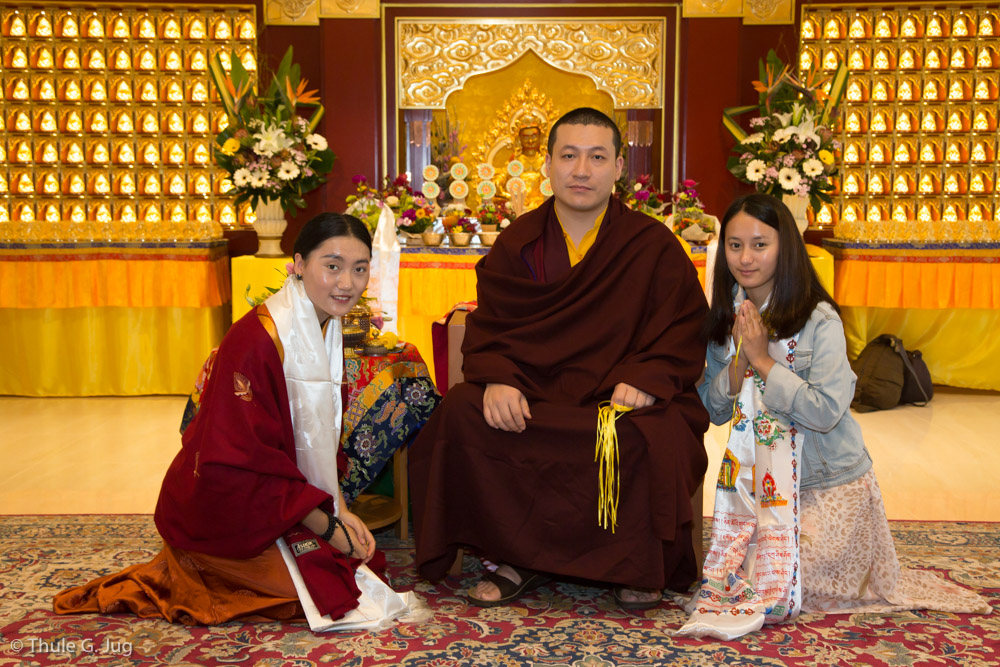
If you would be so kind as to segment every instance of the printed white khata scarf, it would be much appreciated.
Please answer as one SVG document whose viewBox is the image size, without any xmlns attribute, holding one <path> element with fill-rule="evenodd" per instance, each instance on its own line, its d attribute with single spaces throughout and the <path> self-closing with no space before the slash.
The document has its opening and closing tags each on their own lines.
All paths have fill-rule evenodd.
<svg viewBox="0 0 1000 667">
<path fill-rule="evenodd" d="M 340 443 L 342 415 L 341 385 L 344 379 L 342 332 L 340 318 L 332 317 L 323 331 L 318 325 L 317 313 L 300 280 L 290 275 L 281 290 L 267 299 L 266 305 L 274 321 L 284 352 L 283 368 L 289 400 L 295 443 L 297 465 L 308 482 L 333 496 L 335 510 L 338 515 L 340 492 L 335 457 Z M 412 593 L 397 594 L 365 565 L 360 565 L 355 573 L 355 581 L 361 592 L 359 606 L 337 620 L 320 614 L 310 594 L 293 555 L 282 536 L 277 543 L 294 584 L 311 629 L 316 632 L 332 630 L 382 630 L 406 614 L 406 621 L 414 622 L 423 618 L 421 601 Z"/>
<path fill-rule="evenodd" d="M 735 405 L 729 440 L 719 473 L 713 519 L 711 545 L 705 557 L 701 586 L 684 608 L 693 614 L 675 636 L 708 637 L 731 640 L 761 628 L 764 623 L 777 623 L 797 617 L 801 606 L 801 587 L 799 575 L 798 467 L 803 435 L 786 416 L 769 412 L 763 401 L 764 383 L 754 369 L 750 368 L 742 383 Z M 792 338 L 769 342 L 768 351 L 771 357 L 793 370 L 798 333 Z M 741 288 L 733 305 L 737 311 L 745 297 Z M 728 360 L 738 352 L 731 341 Z"/>
</svg>

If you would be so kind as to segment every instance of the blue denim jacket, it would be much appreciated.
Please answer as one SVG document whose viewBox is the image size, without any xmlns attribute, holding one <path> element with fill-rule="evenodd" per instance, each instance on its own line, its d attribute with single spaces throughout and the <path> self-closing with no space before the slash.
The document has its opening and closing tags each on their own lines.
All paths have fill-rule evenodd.
<svg viewBox="0 0 1000 667">
<path fill-rule="evenodd" d="M 772 411 L 794 421 L 803 433 L 801 481 L 800 489 L 835 487 L 858 479 L 872 467 L 872 461 L 864 444 L 860 428 L 850 411 L 856 379 L 848 360 L 843 325 L 836 311 L 826 302 L 816 307 L 800 333 L 795 351 L 794 372 L 781 362 L 775 364 L 768 375 L 763 396 L 764 404 Z M 708 348 L 705 379 L 697 390 L 715 425 L 726 424 L 731 417 L 734 395 L 729 394 L 729 380 L 726 371 L 729 360 L 727 348 L 711 343 Z"/>
</svg>

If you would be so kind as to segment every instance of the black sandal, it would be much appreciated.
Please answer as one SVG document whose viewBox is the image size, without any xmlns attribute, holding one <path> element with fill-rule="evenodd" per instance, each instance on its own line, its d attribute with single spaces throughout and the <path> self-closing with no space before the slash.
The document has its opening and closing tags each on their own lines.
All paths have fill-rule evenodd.
<svg viewBox="0 0 1000 667">
<path fill-rule="evenodd" d="M 613 591 L 613 595 L 618 607 L 624 611 L 635 611 L 652 609 L 660 605 L 663 599 L 662 591 L 642 591 L 645 592 L 657 592 L 657 597 L 651 600 L 646 601 L 634 600 L 627 600 L 623 598 L 622 593 L 626 590 L 633 590 L 640 591 L 643 589 L 634 589 L 623 586 L 614 586 Z"/>
<path fill-rule="evenodd" d="M 516 584 L 511 580 L 495 572 L 487 571 L 482 575 L 480 581 L 486 581 L 495 585 L 499 590 L 501 597 L 495 600 L 485 600 L 470 594 L 465 595 L 469 602 L 476 606 L 488 608 L 510 604 L 526 594 L 550 582 L 550 578 L 536 571 L 509 566 L 521 577 L 521 584 Z"/>
</svg>

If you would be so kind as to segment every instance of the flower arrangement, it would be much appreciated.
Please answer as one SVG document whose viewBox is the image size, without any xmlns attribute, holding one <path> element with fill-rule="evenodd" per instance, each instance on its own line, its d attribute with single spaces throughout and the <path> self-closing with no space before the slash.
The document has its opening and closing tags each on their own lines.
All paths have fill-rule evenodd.
<svg viewBox="0 0 1000 667">
<path fill-rule="evenodd" d="M 830 193 L 833 189 L 831 178 L 840 170 L 834 157 L 841 144 L 833 137 L 831 125 L 847 80 L 847 69 L 843 64 L 832 77 L 820 77 L 817 70 L 811 70 L 802 80 L 796 79 L 772 50 L 759 65 L 761 80 L 752 82 L 759 95 L 758 105 L 728 109 L 724 113 L 724 124 L 739 142 L 726 166 L 739 180 L 753 185 L 758 191 L 778 196 L 785 194 L 809 197 L 814 208 L 818 209 L 822 202 L 831 202 Z M 751 133 L 745 132 L 734 120 L 732 116 L 756 109 L 760 115 L 750 120 Z M 823 90 L 830 83 L 829 94 Z"/>
<path fill-rule="evenodd" d="M 497 225 L 497 228 L 501 230 L 507 227 L 516 217 L 510 209 L 507 202 L 505 201 L 499 204 L 492 202 L 487 202 L 480 205 L 475 214 L 476 219 L 480 225 Z"/>
<path fill-rule="evenodd" d="M 713 220 L 706 216 L 704 212 L 704 206 L 695 187 L 699 184 L 691 179 L 685 179 L 671 196 L 673 220 L 673 231 L 679 235 L 686 229 L 694 225 L 699 225 L 705 232 L 711 233 L 715 232 Z"/>
<path fill-rule="evenodd" d="M 654 217 L 662 218 L 665 208 L 671 201 L 671 194 L 660 192 L 653 183 L 651 174 L 643 174 L 633 183 L 626 181 L 618 184 L 618 194 L 620 199 L 630 208 Z"/>
<path fill-rule="evenodd" d="M 393 211 L 398 229 L 413 234 L 419 234 L 431 227 L 437 216 L 437 209 L 433 203 L 424 197 L 414 193 L 405 174 L 401 174 L 393 179 L 386 176 L 381 189 L 372 188 L 363 175 L 355 175 L 352 180 L 357 189 L 355 194 L 347 197 L 346 201 L 350 210 L 366 223 L 373 232 L 377 226 L 382 206 L 387 206 Z"/>
<path fill-rule="evenodd" d="M 366 177 L 359 174 L 352 177 L 352 182 L 356 187 L 356 193 L 347 197 L 346 202 L 348 206 L 347 212 L 356 216 L 364 222 L 373 233 L 376 229 L 383 201 L 381 193 L 368 185 Z"/>
<path fill-rule="evenodd" d="M 397 226 L 404 231 L 413 234 L 418 234 L 428 230 L 433 224 L 437 217 L 435 208 L 424 197 L 414 197 L 412 203 L 402 211 L 397 219 Z"/>
<path fill-rule="evenodd" d="M 303 196 L 320 185 L 332 168 L 335 157 L 324 137 L 314 131 L 325 112 L 315 90 L 306 91 L 307 80 L 301 80 L 299 66 L 292 64 L 293 48 L 289 47 L 263 95 L 257 95 L 258 87 L 235 53 L 230 56 L 231 70 L 226 72 L 217 53 L 210 62 L 209 71 L 227 117 L 227 126 L 216 136 L 214 155 L 217 164 L 228 172 L 237 195 L 236 204 L 248 201 L 255 209 L 261 201 L 279 200 L 283 210 L 295 213 L 306 206 Z M 298 114 L 299 107 L 317 107 L 309 119 Z"/>
<path fill-rule="evenodd" d="M 464 215 L 452 214 L 443 218 L 443 223 L 446 233 L 474 233 L 478 230 L 476 224 L 469 216 L 471 213 L 471 209 L 465 209 Z"/>
</svg>

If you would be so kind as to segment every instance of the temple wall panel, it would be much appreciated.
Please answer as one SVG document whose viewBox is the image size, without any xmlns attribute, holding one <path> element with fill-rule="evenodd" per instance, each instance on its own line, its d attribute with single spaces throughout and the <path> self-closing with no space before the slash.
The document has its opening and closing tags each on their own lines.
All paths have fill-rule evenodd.
<svg viewBox="0 0 1000 667">
<path fill-rule="evenodd" d="M 670 189 L 682 177 L 700 181 L 702 198 L 709 210 L 718 214 L 742 187 L 724 168 L 732 143 L 721 124 L 723 108 L 757 101 L 749 82 L 757 78 L 757 61 L 772 47 L 788 62 L 797 50 L 797 25 L 747 25 L 739 18 L 681 18 L 681 2 L 494 2 L 487 4 L 401 0 L 378 3 L 379 18 L 321 18 L 318 25 L 265 25 L 265 2 L 228 2 L 222 0 L 211 4 L 252 4 L 256 8 L 258 57 L 262 67 L 275 66 L 289 45 L 295 46 L 295 59 L 311 86 L 319 89 L 327 111 L 319 130 L 328 138 L 337 158 L 327 184 L 307 196 L 308 207 L 290 220 L 283 247 L 287 251 L 304 221 L 320 211 L 343 209 L 345 197 L 353 192 L 352 176 L 361 173 L 372 181 L 399 170 L 398 140 L 402 123 L 396 92 L 396 23 L 402 19 L 556 19 L 581 18 L 663 20 L 662 106 L 655 134 L 659 160 L 654 166 L 663 188 Z M 586 85 L 586 76 L 561 71 L 539 75 L 549 67 L 531 51 L 513 66 L 526 68 L 524 75 L 535 84 L 571 77 L 580 84 L 560 88 L 568 94 L 549 96 L 561 111 L 609 96 Z M 253 251 L 257 244 L 252 231 L 231 236 L 234 255 Z M 674 147 L 675 99 L 678 125 Z M 461 91 L 453 97 L 460 101 L 469 95 Z"/>
</svg>

